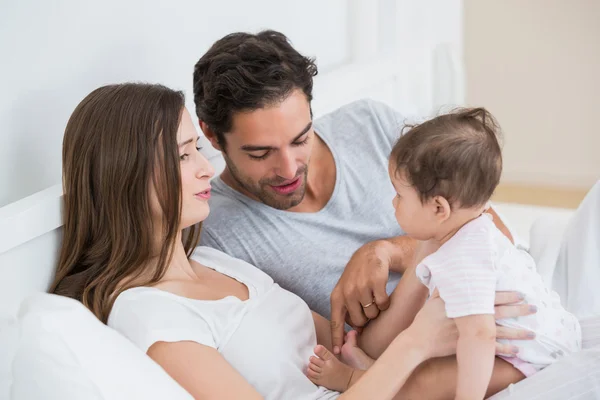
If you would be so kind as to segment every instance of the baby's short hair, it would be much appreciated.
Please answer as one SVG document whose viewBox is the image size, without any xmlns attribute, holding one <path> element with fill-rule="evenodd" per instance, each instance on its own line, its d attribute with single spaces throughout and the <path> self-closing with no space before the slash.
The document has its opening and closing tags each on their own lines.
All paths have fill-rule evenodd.
<svg viewBox="0 0 600 400">
<path fill-rule="evenodd" d="M 499 182 L 502 169 L 502 159 L 500 141 L 501 134 L 499 125 L 492 115 L 484 108 L 458 109 L 451 113 L 439 116 L 420 124 L 404 127 L 410 129 L 401 136 L 392 149 L 390 160 L 394 169 L 393 173 L 403 173 L 408 182 L 417 190 L 423 202 L 436 196 L 444 196 L 452 207 L 468 208 L 482 206 L 490 199 Z"/>
</svg>

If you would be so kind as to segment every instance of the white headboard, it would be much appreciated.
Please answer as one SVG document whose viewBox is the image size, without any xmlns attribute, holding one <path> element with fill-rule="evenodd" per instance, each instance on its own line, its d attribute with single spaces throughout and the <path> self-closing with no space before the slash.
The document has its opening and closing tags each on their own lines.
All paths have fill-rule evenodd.
<svg viewBox="0 0 600 400">
<path fill-rule="evenodd" d="M 62 191 L 61 183 L 4 207 L 0 208 L 0 319 L 7 315 L 14 315 L 23 299 L 33 293 L 47 290 L 52 279 L 57 259 L 61 233 L 61 213 Z M 401 78 L 402 66 L 390 59 L 384 58 L 366 63 L 353 63 L 315 78 L 313 111 L 317 117 L 353 100 L 369 97 L 385 102 L 399 109 L 407 109 L 408 94 L 402 90 L 406 80 Z M 203 151 L 218 171 L 223 169 L 223 161 L 219 153 L 207 145 Z"/>
</svg>

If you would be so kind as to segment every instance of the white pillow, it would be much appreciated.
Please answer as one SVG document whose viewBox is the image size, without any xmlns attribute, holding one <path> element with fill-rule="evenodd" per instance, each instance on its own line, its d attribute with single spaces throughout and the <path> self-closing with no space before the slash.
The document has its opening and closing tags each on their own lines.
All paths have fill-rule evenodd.
<svg viewBox="0 0 600 400">
<path fill-rule="evenodd" d="M 180 386 L 156 363 L 119 333 L 103 324 L 78 301 L 55 295 L 41 293 L 30 297 L 22 303 L 18 317 L 20 332 L 19 343 L 12 365 L 13 380 L 11 390 L 12 399 L 55 399 L 67 400 L 74 399 L 193 399 L 190 395 Z"/>
<path fill-rule="evenodd" d="M 548 288 L 552 287 L 554 273 L 565 233 L 571 216 L 551 214 L 539 218 L 532 224 L 530 232 L 530 243 L 529 252 L 536 262 L 537 271 L 542 276 L 544 283 Z"/>
<path fill-rule="evenodd" d="M 571 219 L 567 227 L 558 258 L 552 281 L 552 288 L 557 291 L 565 308 L 580 318 L 600 315 L 600 291 L 598 287 L 600 283 L 600 181 L 598 181 L 585 198 Z"/>
<path fill-rule="evenodd" d="M 14 354 L 18 345 L 18 341 L 19 331 L 16 319 L 12 317 L 0 317 L 0 399 L 8 399 L 10 396 L 10 387 L 12 383 L 12 362 L 14 358 Z"/>
<path fill-rule="evenodd" d="M 512 386 L 491 397 L 490 400 L 530 400 L 534 399 L 545 400 L 564 400 L 568 399 L 587 400 L 596 400 L 600 398 L 600 348 L 591 348 L 565 357 L 532 376 Z"/>
</svg>

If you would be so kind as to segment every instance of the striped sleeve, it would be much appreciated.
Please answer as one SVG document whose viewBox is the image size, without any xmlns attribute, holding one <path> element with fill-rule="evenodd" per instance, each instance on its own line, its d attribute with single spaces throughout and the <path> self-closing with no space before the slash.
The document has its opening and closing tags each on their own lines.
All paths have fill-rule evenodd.
<svg viewBox="0 0 600 400">
<path fill-rule="evenodd" d="M 490 232 L 484 228 L 480 228 L 467 232 L 461 232 L 460 237 L 455 237 L 435 253 L 435 257 L 424 260 L 424 268 L 428 270 L 431 276 L 431 286 L 437 288 L 441 297 L 445 302 L 447 317 L 454 318 L 471 315 L 494 314 L 494 304 L 496 285 L 496 274 L 494 258 L 495 248 L 491 239 Z"/>
</svg>

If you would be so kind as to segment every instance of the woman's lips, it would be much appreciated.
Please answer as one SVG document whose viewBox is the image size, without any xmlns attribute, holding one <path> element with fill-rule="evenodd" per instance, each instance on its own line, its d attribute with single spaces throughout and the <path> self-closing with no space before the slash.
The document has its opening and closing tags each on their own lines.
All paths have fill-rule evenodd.
<svg viewBox="0 0 600 400">
<path fill-rule="evenodd" d="M 211 195 L 211 190 L 210 188 L 208 189 L 203 191 L 195 194 L 195 198 L 196 197 L 202 200 L 206 200 L 210 199 Z"/>
</svg>

